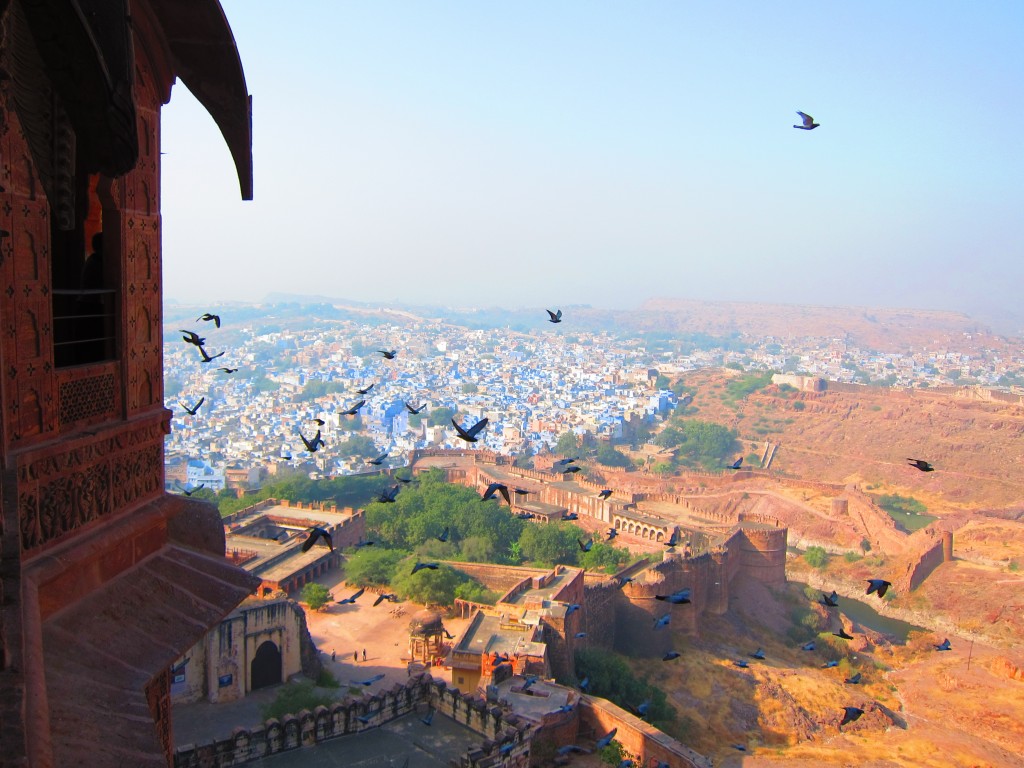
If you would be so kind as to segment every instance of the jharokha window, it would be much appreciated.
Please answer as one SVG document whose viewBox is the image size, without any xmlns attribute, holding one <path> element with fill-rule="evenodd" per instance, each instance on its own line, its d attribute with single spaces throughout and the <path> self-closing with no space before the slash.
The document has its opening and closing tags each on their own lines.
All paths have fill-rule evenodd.
<svg viewBox="0 0 1024 768">
<path fill-rule="evenodd" d="M 53 330 L 55 366 L 59 368 L 112 360 L 118 357 L 116 338 L 118 299 L 116 287 L 118 259 L 104 251 L 102 190 L 110 185 L 98 174 L 79 174 L 80 184 L 74 195 L 76 214 L 72 228 L 62 230 L 60 217 L 52 218 L 53 270 Z"/>
</svg>

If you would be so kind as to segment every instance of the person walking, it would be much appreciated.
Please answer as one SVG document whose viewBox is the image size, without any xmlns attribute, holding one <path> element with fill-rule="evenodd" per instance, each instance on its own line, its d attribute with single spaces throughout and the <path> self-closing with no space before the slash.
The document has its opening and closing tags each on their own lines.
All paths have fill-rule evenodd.
<svg viewBox="0 0 1024 768">
<path fill-rule="evenodd" d="M 336 651 L 334 650 L 332 650 L 331 656 L 332 662 L 336 661 Z"/>
<path fill-rule="evenodd" d="M 365 661 L 366 661 L 366 651 L 365 647 L 362 651 L 362 660 Z"/>
<path fill-rule="evenodd" d="M 355 651 L 353 655 L 354 655 L 354 662 L 357 663 L 358 663 L 359 659 L 358 651 Z"/>
</svg>

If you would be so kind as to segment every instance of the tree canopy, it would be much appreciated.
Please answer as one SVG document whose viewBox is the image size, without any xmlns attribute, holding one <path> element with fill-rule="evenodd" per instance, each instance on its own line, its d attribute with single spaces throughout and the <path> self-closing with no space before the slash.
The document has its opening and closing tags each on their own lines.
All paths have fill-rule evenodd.
<svg viewBox="0 0 1024 768">
<path fill-rule="evenodd" d="M 574 455 L 579 449 L 580 444 L 577 435 L 570 431 L 568 431 L 559 436 L 555 448 L 555 452 L 560 455 L 565 456 Z"/>
<path fill-rule="evenodd" d="M 597 450 L 596 457 L 596 461 L 604 466 L 626 468 L 632 468 L 633 464 L 630 458 L 622 452 L 607 444 L 602 444 Z"/>
<path fill-rule="evenodd" d="M 594 647 L 579 649 L 575 655 L 575 671 L 578 678 L 590 677 L 589 691 L 594 695 L 606 698 L 627 710 L 635 712 L 638 705 L 646 700 L 650 702 L 647 720 L 653 724 L 674 720 L 677 712 L 668 702 L 664 691 L 641 678 L 616 654 Z"/>
</svg>

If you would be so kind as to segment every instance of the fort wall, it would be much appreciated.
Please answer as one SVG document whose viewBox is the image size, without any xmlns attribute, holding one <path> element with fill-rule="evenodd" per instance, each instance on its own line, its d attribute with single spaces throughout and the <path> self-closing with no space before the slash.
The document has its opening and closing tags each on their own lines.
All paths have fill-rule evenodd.
<svg viewBox="0 0 1024 768">
<path fill-rule="evenodd" d="M 615 739 L 638 765 L 645 766 L 663 762 L 675 768 L 712 768 L 711 760 L 703 756 L 609 701 L 597 697 L 583 696 L 578 707 L 580 722 L 579 726 L 580 736 L 597 739 L 616 728 Z"/>
<path fill-rule="evenodd" d="M 952 546 L 953 534 L 949 531 L 940 531 L 931 526 L 915 533 L 911 538 L 913 547 L 906 557 L 903 571 L 895 574 L 893 582 L 895 590 L 903 594 L 917 589 L 942 563 L 952 559 Z"/>
</svg>

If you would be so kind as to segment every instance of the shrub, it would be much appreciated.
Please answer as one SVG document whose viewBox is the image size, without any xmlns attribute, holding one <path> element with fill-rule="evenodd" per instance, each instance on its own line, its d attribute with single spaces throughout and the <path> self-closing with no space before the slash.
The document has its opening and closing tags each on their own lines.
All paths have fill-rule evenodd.
<svg viewBox="0 0 1024 768">
<path fill-rule="evenodd" d="M 307 604 L 311 610 L 318 611 L 331 600 L 331 592 L 324 586 L 314 582 L 309 582 L 301 589 L 301 600 Z"/>
<path fill-rule="evenodd" d="M 328 707 L 335 701 L 334 697 L 325 693 L 317 692 L 312 681 L 303 681 L 296 683 L 289 683 L 280 688 L 276 697 L 273 701 L 261 707 L 261 716 L 263 720 L 273 718 L 280 719 L 289 714 L 295 714 L 304 709 L 312 710 L 321 705 Z"/>
<path fill-rule="evenodd" d="M 812 546 L 807 548 L 803 556 L 806 562 L 812 567 L 818 569 L 823 569 L 827 567 L 829 558 L 828 554 L 821 546 Z"/>
</svg>

